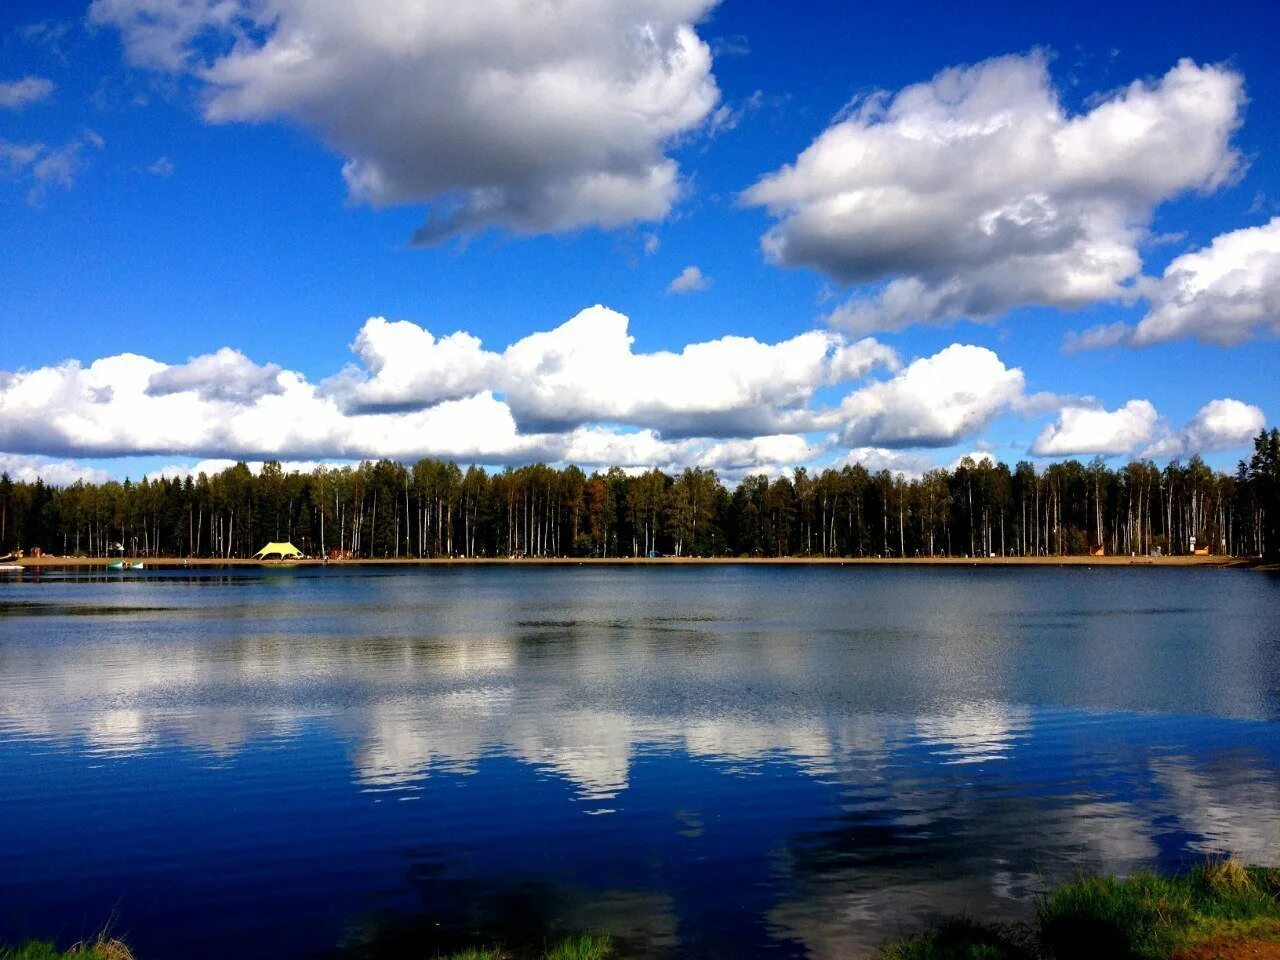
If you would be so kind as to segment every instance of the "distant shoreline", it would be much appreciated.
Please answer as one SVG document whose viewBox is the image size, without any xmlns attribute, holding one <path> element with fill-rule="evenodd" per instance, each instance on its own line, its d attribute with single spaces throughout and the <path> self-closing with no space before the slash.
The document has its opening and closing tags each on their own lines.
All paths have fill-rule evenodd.
<svg viewBox="0 0 1280 960">
<path fill-rule="evenodd" d="M 440 566 L 729 566 L 915 566 L 970 567 L 1128 567 L 1277 569 L 1273 566 L 1262 566 L 1257 559 L 1222 556 L 1168 556 L 1164 557 L 1092 556 L 1034 557 L 921 557 L 903 558 L 793 557 L 697 558 L 685 557 L 637 558 L 629 557 L 607 558 L 368 558 L 336 561 L 306 560 L 284 563 L 238 558 L 162 558 L 124 557 L 126 563 L 143 562 L 147 568 L 164 569 L 203 567 L 332 568 L 371 566 L 435 567 Z M 104 567 L 122 558 L 62 557 L 43 556 L 16 561 L 25 568 Z"/>
</svg>

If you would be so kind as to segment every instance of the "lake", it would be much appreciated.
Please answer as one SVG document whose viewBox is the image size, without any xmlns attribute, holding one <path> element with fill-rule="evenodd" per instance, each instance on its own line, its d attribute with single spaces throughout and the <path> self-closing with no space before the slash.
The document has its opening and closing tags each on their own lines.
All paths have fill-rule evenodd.
<svg viewBox="0 0 1280 960">
<path fill-rule="evenodd" d="M 0 580 L 0 942 L 26 936 L 75 939 L 110 924 L 146 960 L 428 957 L 471 942 L 537 943 L 568 930 L 613 933 L 626 956 L 837 958 L 870 954 L 884 937 L 958 910 L 986 918 L 1027 918 L 1043 885 L 1088 870 L 1170 869 L 1228 850 L 1257 862 L 1280 863 L 1280 577 L 1257 572 L 1194 568 L 583 567 L 145 571 L 110 574 L 51 570 Z"/>
</svg>

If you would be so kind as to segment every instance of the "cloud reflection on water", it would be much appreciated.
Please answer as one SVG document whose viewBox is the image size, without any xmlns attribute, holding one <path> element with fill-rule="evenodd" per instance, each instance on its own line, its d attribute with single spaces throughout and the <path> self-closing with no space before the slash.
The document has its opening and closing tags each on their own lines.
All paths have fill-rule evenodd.
<svg viewBox="0 0 1280 960">
<path fill-rule="evenodd" d="M 543 649 L 532 662 L 517 640 L 336 640 L 241 637 L 212 643 L 85 642 L 52 647 L 30 644 L 0 650 L 0 666 L 8 680 L 0 691 L 0 739 L 35 738 L 110 756 L 143 752 L 175 743 L 216 758 L 228 758 L 257 740 L 290 740 L 307 722 L 330 726 L 350 740 L 354 782 L 380 790 L 410 787 L 433 773 L 474 774 L 485 757 L 507 756 L 566 780 L 583 800 L 615 799 L 628 789 L 634 758 L 641 752 L 674 751 L 746 772 L 754 762 L 783 761 L 814 777 L 853 786 L 894 782 L 903 816 L 929 818 L 932 814 L 910 802 L 911 767 L 999 764 L 1036 734 L 1036 714 L 1026 706 L 982 699 L 910 717 L 883 713 L 806 714 L 792 703 L 757 705 L 753 715 L 710 711 L 716 703 L 688 700 L 685 711 L 622 709 L 598 709 L 578 688 L 620 674 L 616 664 L 601 667 L 570 644 L 551 659 Z M 1274 855 L 1280 832 L 1280 800 L 1256 770 L 1220 761 L 1215 771 L 1197 772 L 1190 757 L 1152 759 L 1151 773 L 1187 831 L 1202 836 L 1195 848 Z M 1077 825 L 1052 830 L 1080 834 L 1098 843 L 1095 858 L 1110 864 L 1150 860 L 1154 850 L 1122 806 L 1085 795 L 1070 808 Z M 656 654 L 650 641 L 628 656 L 639 674 Z M 794 665 L 797 650 L 788 644 L 779 658 Z M 780 721 L 760 718 L 776 706 Z"/>
<path fill-rule="evenodd" d="M 676 893 L 680 871 L 739 854 L 752 870 L 763 937 L 803 946 L 817 957 L 856 955 L 890 932 L 942 912 L 1023 913 L 1043 880 L 1081 867 L 1122 872 L 1182 857 L 1229 851 L 1280 863 L 1279 740 L 1269 716 L 1275 670 L 1245 618 L 1217 616 L 1172 590 L 1164 607 L 1149 595 L 1128 618 L 1004 616 L 1027 599 L 1025 582 L 990 579 L 976 590 L 943 576 L 925 608 L 876 606 L 874 596 L 808 592 L 813 581 L 729 584 L 670 597 L 660 618 L 643 577 L 588 589 L 560 579 L 561 595 L 532 592 L 511 598 L 484 585 L 442 596 L 422 577 L 335 584 L 299 582 L 306 603 L 273 584 L 213 588 L 201 596 L 198 616 L 188 594 L 159 584 L 136 613 L 52 617 L 16 608 L 0 620 L 0 742 L 104 760 L 187 751 L 219 769 L 245 762 L 265 745 L 280 751 L 260 776 L 306 778 L 289 760 L 319 743 L 346 758 L 338 776 L 367 799 L 432 798 L 441 784 L 481 782 L 509 762 L 564 790 L 579 817 L 573 841 L 521 820 L 535 843 L 566 843 L 564 875 L 540 878 L 559 917 L 597 901 L 601 879 L 579 863 L 593 845 L 618 851 L 642 889 L 615 891 L 646 916 L 636 937 L 650 945 L 712 935 L 688 917 L 688 895 Z M 1171 632 L 1223 647 L 1221 660 L 1253 669 L 1191 671 L 1205 651 L 1170 645 Z M 428 884 L 432 898 L 461 882 L 447 870 Z M 498 815 L 515 797 L 487 799 L 474 818 Z M 373 918 L 355 940 L 380 936 L 386 922 Z M 1213 717 L 1209 704 L 1225 704 L 1238 719 Z M 745 842 L 735 830 L 766 848 L 733 854 Z"/>
<path fill-rule="evenodd" d="M 951 712 L 904 717 L 876 714 L 770 721 L 732 714 L 712 715 L 696 704 L 687 715 L 595 709 L 575 698 L 574 684 L 603 680 L 603 672 L 584 664 L 560 662 L 526 682 L 513 676 L 523 662 L 518 643 L 487 640 L 444 643 L 409 640 L 289 641 L 274 636 L 204 644 L 86 642 L 50 648 L 32 644 L 0 652 L 0 666 L 10 680 L 0 692 L 0 734 L 55 741 L 106 754 L 141 752 L 173 742 L 218 757 L 229 757 L 257 739 L 288 739 L 306 719 L 334 725 L 352 737 L 354 776 L 359 783 L 385 788 L 414 783 L 437 769 L 472 773 L 484 756 L 506 755 L 562 776 L 587 798 L 610 798 L 627 789 L 632 759 L 640 747 L 673 749 L 710 760 L 750 762 L 783 757 L 816 776 L 844 776 L 849 757 L 858 757 L 857 768 L 884 763 L 894 744 L 918 743 L 942 763 L 979 763 L 1001 760 L 1031 728 L 1029 709 L 985 701 L 957 705 Z"/>
</svg>

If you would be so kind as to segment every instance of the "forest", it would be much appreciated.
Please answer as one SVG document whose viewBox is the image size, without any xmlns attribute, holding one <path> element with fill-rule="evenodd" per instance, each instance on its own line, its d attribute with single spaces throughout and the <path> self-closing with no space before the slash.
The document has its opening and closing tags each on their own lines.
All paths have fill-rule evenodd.
<svg viewBox="0 0 1280 960">
<path fill-rule="evenodd" d="M 1206 549 L 1215 554 L 1276 557 L 1280 540 L 1280 430 L 1262 431 L 1234 474 L 1214 471 L 1198 457 L 1160 467 L 1147 459 L 1112 468 L 1101 458 L 1040 466 L 964 458 L 951 470 L 936 468 L 916 478 L 854 465 L 778 476 L 752 475 L 731 487 L 710 470 L 584 473 L 580 468 L 532 465 L 495 471 L 425 458 L 411 465 L 385 460 L 299 474 L 269 460 L 256 475 L 242 462 L 217 474 L 57 487 L 0 476 L 0 553 L 16 550 L 66 556 L 249 557 L 267 541 L 292 541 L 307 555 L 367 558 L 576 557 L 818 557 L 1051 556 L 1104 551 L 1108 554 L 1183 554 Z"/>
</svg>

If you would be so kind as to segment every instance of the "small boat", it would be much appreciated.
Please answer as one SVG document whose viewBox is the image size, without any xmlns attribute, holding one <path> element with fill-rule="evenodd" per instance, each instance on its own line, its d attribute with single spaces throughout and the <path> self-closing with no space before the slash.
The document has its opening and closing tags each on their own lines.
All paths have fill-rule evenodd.
<svg viewBox="0 0 1280 960">
<path fill-rule="evenodd" d="M 18 573 L 22 572 L 24 568 L 21 564 L 11 563 L 0 563 L 0 574 Z"/>
<path fill-rule="evenodd" d="M 144 569 L 144 562 L 139 561 L 129 566 L 129 569 L 138 570 Z"/>
<path fill-rule="evenodd" d="M 124 560 L 112 562 L 107 565 L 107 570 L 121 570 L 125 569 Z"/>
</svg>

